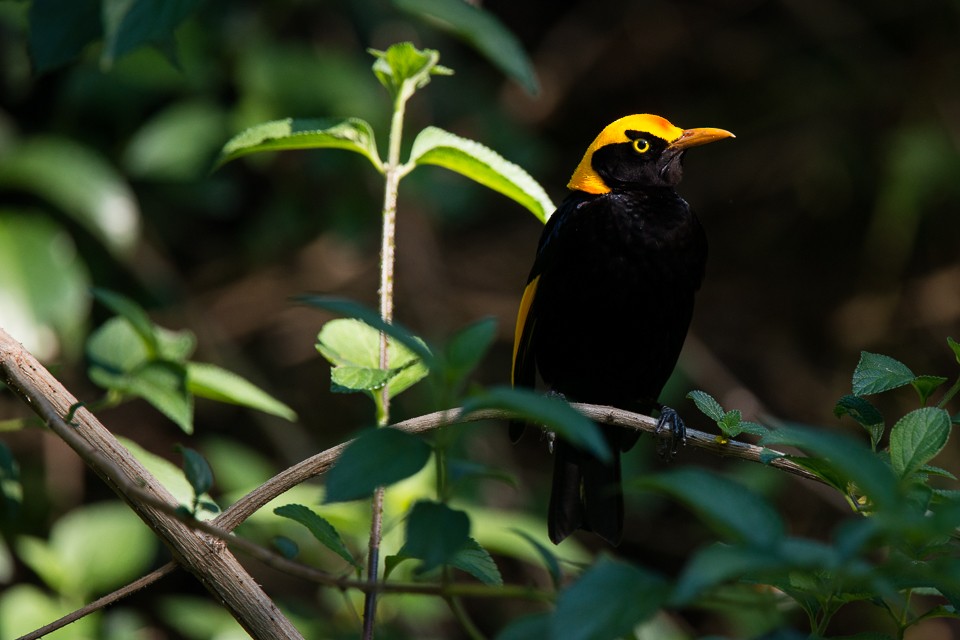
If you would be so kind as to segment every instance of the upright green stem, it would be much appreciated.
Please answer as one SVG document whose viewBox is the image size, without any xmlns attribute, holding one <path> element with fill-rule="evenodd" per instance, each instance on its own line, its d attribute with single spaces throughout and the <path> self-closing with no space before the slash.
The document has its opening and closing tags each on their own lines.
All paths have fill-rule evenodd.
<svg viewBox="0 0 960 640">
<path fill-rule="evenodd" d="M 410 95 L 400 92 L 395 100 L 389 140 L 388 158 L 385 168 L 385 189 L 382 216 L 382 239 L 381 244 L 379 306 L 380 315 L 385 322 L 393 322 L 393 298 L 397 192 L 402 169 L 400 162 L 400 152 L 405 104 Z M 378 578 L 380 544 L 382 536 L 382 523 L 384 490 L 380 486 L 373 494 L 371 526 L 368 553 L 367 579 L 374 584 Z M 373 639 L 377 599 L 376 591 L 371 590 L 365 594 L 363 636 L 364 640 Z M 381 392 L 378 408 L 378 425 L 382 427 L 390 423 L 390 407 L 389 386 L 385 385 Z M 379 367 L 384 370 L 389 368 L 388 341 L 386 334 L 381 333 L 379 344 Z"/>
</svg>

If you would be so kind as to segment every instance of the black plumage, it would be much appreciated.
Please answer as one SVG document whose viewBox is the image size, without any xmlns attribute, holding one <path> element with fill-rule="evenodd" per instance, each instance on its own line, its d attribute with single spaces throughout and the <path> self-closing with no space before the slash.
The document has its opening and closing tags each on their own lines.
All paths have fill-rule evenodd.
<svg viewBox="0 0 960 640">
<path fill-rule="evenodd" d="M 658 397 L 675 366 L 692 317 L 695 294 L 703 279 L 708 243 L 698 219 L 674 189 L 681 176 L 681 159 L 687 147 L 732 135 L 719 129 L 680 130 L 657 116 L 627 116 L 607 127 L 588 150 L 569 185 L 573 191 L 545 224 L 518 317 L 513 369 L 513 385 L 534 388 L 538 374 L 550 391 L 564 396 L 567 400 L 612 406 L 648 414 L 660 408 Z M 623 502 L 620 490 L 620 453 L 634 444 L 637 435 L 616 427 L 600 426 L 615 458 L 607 464 L 561 440 L 556 441 L 553 485 L 549 513 L 549 535 L 557 543 L 578 528 L 590 529 L 614 545 L 620 541 L 623 525 Z M 516 440 L 524 425 L 513 424 L 510 435 Z M 669 410 L 661 413 L 661 418 L 676 416 Z M 666 425 L 682 431 L 682 423 Z"/>
</svg>

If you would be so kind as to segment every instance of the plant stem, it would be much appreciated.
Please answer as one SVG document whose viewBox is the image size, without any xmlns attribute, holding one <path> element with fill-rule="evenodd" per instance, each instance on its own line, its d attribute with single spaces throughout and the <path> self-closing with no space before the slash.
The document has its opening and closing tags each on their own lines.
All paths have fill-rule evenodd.
<svg viewBox="0 0 960 640">
<path fill-rule="evenodd" d="M 945 408 L 946 404 L 960 391 L 960 378 L 958 378 L 951 388 L 946 392 L 940 401 L 937 405 L 938 408 Z"/>
<path fill-rule="evenodd" d="M 401 175 L 400 152 L 405 104 L 409 96 L 402 92 L 395 99 L 389 139 L 388 159 L 385 168 L 385 186 L 382 216 L 382 228 L 380 270 L 379 311 L 384 322 L 393 322 L 393 302 L 397 193 Z M 367 571 L 368 580 L 372 585 L 378 578 L 380 542 L 382 537 L 382 525 L 384 490 L 378 486 L 373 495 Z M 377 592 L 372 590 L 365 595 L 364 608 L 363 639 L 369 640 L 373 639 L 377 599 Z M 378 426 L 387 426 L 390 421 L 389 383 L 382 388 L 378 410 Z M 381 333 L 379 343 L 379 367 L 384 370 L 389 369 L 388 339 L 386 334 Z"/>
</svg>

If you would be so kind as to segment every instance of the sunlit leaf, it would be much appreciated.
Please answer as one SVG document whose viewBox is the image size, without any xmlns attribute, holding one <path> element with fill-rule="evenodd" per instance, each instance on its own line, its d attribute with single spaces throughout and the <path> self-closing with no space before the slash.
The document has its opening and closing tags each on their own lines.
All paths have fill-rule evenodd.
<svg viewBox="0 0 960 640">
<path fill-rule="evenodd" d="M 539 220 L 544 221 L 554 212 L 555 206 L 540 184 L 521 167 L 505 159 L 497 153 L 478 142 L 461 137 L 439 128 L 430 126 L 422 130 L 414 141 L 410 156 L 409 163 L 417 166 L 428 164 L 440 166 L 456 172 L 504 195 L 531 211 Z"/>
<path fill-rule="evenodd" d="M 329 148 L 343 149 L 356 152 L 368 158 L 378 171 L 383 171 L 383 166 L 377 150 L 372 127 L 366 122 L 357 118 L 334 120 L 287 118 L 253 126 L 235 136 L 225 144 L 215 165 L 218 168 L 229 161 L 253 153 L 265 151 L 295 150 Z"/>
<path fill-rule="evenodd" d="M 124 164 L 130 174 L 151 180 L 185 182 L 201 178 L 208 171 L 210 161 L 216 154 L 225 136 L 225 117 L 220 108 L 208 102 L 190 101 L 175 104 L 147 121 L 130 139 L 124 153 Z"/>
<path fill-rule="evenodd" d="M 359 570 L 361 566 L 346 547 L 336 529 L 325 519 L 304 505 L 288 504 L 273 509 L 275 514 L 295 521 L 306 527 L 319 542 Z"/>
<path fill-rule="evenodd" d="M 212 364 L 190 362 L 186 364 L 187 387 L 190 392 L 197 396 L 251 408 L 292 421 L 298 419 L 295 411 L 263 390 L 237 374 Z"/>
<path fill-rule="evenodd" d="M 17 146 L 8 153 L 0 154 L 0 185 L 9 189 L 25 190 L 46 200 L 70 217 L 94 236 L 114 255 L 121 258 L 129 258 L 140 235 L 140 214 L 138 205 L 132 190 L 119 173 L 98 153 L 71 140 L 51 137 L 37 137 Z"/>
<path fill-rule="evenodd" d="M 439 65 L 439 52 L 429 49 L 419 50 L 407 41 L 391 45 L 386 51 L 368 50 L 376 59 L 372 68 L 376 77 L 395 99 L 405 101 L 418 89 L 429 83 L 431 75 L 450 75 L 453 71 Z"/>
</svg>

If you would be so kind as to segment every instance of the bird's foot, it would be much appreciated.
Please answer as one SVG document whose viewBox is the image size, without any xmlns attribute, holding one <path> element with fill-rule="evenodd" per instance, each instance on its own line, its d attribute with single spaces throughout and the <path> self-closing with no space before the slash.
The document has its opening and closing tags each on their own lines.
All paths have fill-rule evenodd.
<svg viewBox="0 0 960 640">
<path fill-rule="evenodd" d="M 659 456 L 668 460 L 678 453 L 679 447 L 686 445 L 686 428 L 682 419 L 675 410 L 665 405 L 659 405 L 659 419 L 654 433 L 659 436 L 666 429 L 670 436 L 658 438 L 656 450 Z"/>
<path fill-rule="evenodd" d="M 554 454 L 555 443 L 557 439 L 556 433 L 543 427 L 542 430 L 542 436 L 547 440 L 548 450 L 550 454 Z M 566 399 L 564 394 L 551 389 L 545 394 L 548 397 L 558 398 L 565 401 Z"/>
</svg>

